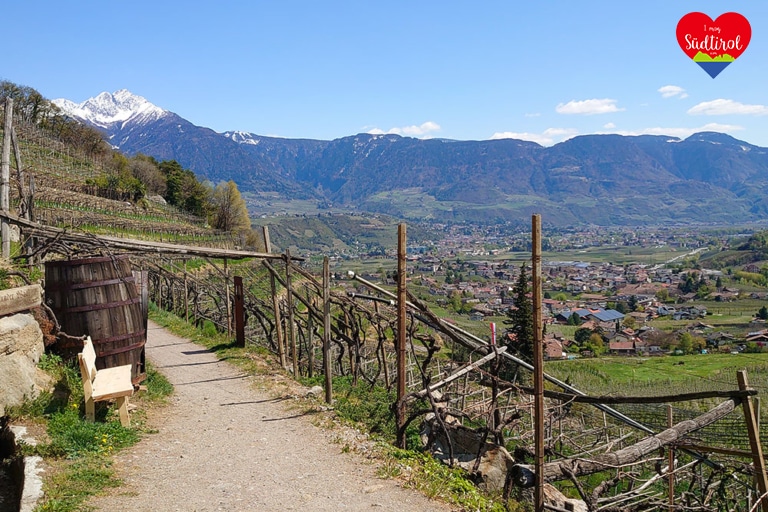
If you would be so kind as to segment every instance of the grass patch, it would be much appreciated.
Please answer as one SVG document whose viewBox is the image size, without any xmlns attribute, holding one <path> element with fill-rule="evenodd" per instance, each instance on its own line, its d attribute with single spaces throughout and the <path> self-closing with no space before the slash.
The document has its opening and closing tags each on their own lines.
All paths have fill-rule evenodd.
<svg viewBox="0 0 768 512">
<path fill-rule="evenodd" d="M 112 456 L 117 452 L 136 443 L 145 432 L 140 421 L 134 421 L 132 428 L 123 427 L 117 418 L 117 414 L 104 401 L 96 404 L 97 421 L 93 423 L 85 421 L 82 383 L 79 370 L 74 363 L 64 363 L 59 356 L 44 354 L 38 366 L 54 378 L 55 384 L 53 391 L 45 392 L 17 407 L 9 408 L 8 413 L 13 419 L 45 425 L 47 440 L 34 446 L 21 444 L 22 452 L 26 455 L 40 455 L 52 470 L 46 473 L 44 485 L 45 499 L 35 510 L 63 512 L 87 510 L 85 503 L 91 496 L 103 494 L 106 489 L 117 487 L 121 484 L 112 467 Z M 173 391 L 172 385 L 149 364 L 147 368 L 146 392 L 136 396 L 134 401 L 144 404 L 159 403 Z"/>
<path fill-rule="evenodd" d="M 402 450 L 389 446 L 383 455 L 384 463 L 377 472 L 381 478 L 397 478 L 405 482 L 405 486 L 418 490 L 431 499 L 437 499 L 461 507 L 461 510 L 484 512 L 521 512 L 528 510 L 524 505 L 513 500 L 504 503 L 501 496 L 488 496 L 467 478 L 467 474 L 462 468 L 451 468 L 438 461 L 428 454 L 419 453 L 411 450 Z"/>
<path fill-rule="evenodd" d="M 141 395 L 141 398 L 152 403 L 165 403 L 167 397 L 171 395 L 174 389 L 172 385 L 163 374 L 159 373 L 151 362 L 147 361 L 146 366 L 146 372 L 147 376 L 143 384 L 147 387 L 147 391 Z"/>
<path fill-rule="evenodd" d="M 44 484 L 45 501 L 36 508 L 35 512 L 64 512 L 90 510 L 82 505 L 92 496 L 104 493 L 107 489 L 119 487 L 123 482 L 115 476 L 111 461 L 108 457 L 96 456 L 87 456 L 74 461 L 63 464 Z"/>
</svg>

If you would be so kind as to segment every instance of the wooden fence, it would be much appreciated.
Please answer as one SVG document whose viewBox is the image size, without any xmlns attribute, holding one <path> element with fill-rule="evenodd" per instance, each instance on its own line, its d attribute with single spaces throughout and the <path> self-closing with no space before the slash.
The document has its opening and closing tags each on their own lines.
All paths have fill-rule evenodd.
<svg viewBox="0 0 768 512">
<path fill-rule="evenodd" d="M 732 419 L 735 409 L 751 407 L 753 392 L 743 380 L 726 391 L 693 394 L 681 397 L 586 397 L 568 385 L 547 377 L 561 392 L 547 391 L 545 418 L 546 453 L 545 478 L 584 500 L 590 510 L 723 510 L 748 510 L 757 503 L 765 481 L 758 464 L 759 432 L 753 412 L 744 414 L 740 422 Z M 355 276 L 336 275 L 328 309 L 323 306 L 323 281 L 287 255 L 280 260 L 256 261 L 227 267 L 223 262 L 143 261 L 150 273 L 150 296 L 157 305 L 199 325 L 207 321 L 235 337 L 233 278 L 242 279 L 243 330 L 246 343 L 266 347 L 276 355 L 287 370 L 298 376 L 318 376 L 324 373 L 322 345 L 326 320 L 331 332 L 330 368 L 333 376 L 348 376 L 358 385 L 393 387 L 397 374 L 395 347 L 397 336 L 397 313 L 391 292 Z M 406 369 L 407 417 L 417 419 L 430 415 L 433 441 L 456 438 L 458 429 L 469 429 L 480 443 L 480 452 L 516 445 L 515 453 L 506 453 L 509 475 L 506 492 L 532 485 L 530 460 L 535 418 L 525 362 L 498 349 L 496 354 L 485 341 L 464 332 L 434 315 L 429 308 L 410 297 L 406 326 L 408 353 Z M 708 445 L 707 429 L 728 418 L 728 428 L 739 428 L 730 445 L 720 436 Z M 652 428 L 609 406 L 613 403 L 631 415 L 633 402 L 648 403 L 643 418 L 655 414 Z M 681 398 L 689 405 L 678 407 L 661 429 L 658 416 L 667 417 L 667 404 Z M 508 381 L 502 378 L 507 362 L 518 371 L 516 380 Z M 449 459 L 456 465 L 465 455 L 456 444 Z M 718 397 L 726 401 L 703 413 L 700 408 Z M 433 429 L 441 429 L 450 434 L 441 436 Z"/>
</svg>

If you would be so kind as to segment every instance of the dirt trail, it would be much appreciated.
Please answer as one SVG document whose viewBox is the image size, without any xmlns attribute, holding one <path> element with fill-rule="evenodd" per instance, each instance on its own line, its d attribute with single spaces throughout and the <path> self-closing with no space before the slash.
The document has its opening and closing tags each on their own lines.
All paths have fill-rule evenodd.
<svg viewBox="0 0 768 512">
<path fill-rule="evenodd" d="M 172 403 L 161 411 L 162 418 L 150 418 L 149 423 L 159 430 L 116 457 L 117 473 L 125 482 L 124 486 L 90 502 L 96 509 L 106 511 L 274 511 L 297 510 L 311 511 L 368 510 L 401 512 L 418 511 L 450 511 L 450 507 L 430 500 L 417 492 L 399 487 L 396 481 L 376 478 L 374 466 L 362 456 L 342 452 L 342 445 L 332 442 L 333 432 L 323 430 L 311 424 L 311 418 L 287 409 L 281 402 L 256 389 L 251 379 L 229 363 L 221 361 L 203 348 L 150 323 L 146 355 L 175 386 Z"/>
</svg>

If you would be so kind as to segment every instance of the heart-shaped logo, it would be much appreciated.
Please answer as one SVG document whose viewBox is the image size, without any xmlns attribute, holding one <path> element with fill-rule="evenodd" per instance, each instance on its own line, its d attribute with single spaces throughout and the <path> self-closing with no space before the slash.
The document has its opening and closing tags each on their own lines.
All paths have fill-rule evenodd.
<svg viewBox="0 0 768 512">
<path fill-rule="evenodd" d="M 676 33 L 678 42 L 683 51 L 709 74 L 713 78 L 741 55 L 747 47 L 751 38 L 751 27 L 747 19 L 741 14 L 734 12 L 724 13 L 713 21 L 708 15 L 700 12 L 691 12 L 682 17 L 677 25 Z"/>
</svg>

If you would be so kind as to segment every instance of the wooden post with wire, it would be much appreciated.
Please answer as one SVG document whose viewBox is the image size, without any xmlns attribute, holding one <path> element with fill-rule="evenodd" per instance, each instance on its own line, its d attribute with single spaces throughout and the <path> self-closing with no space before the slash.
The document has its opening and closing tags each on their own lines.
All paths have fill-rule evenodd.
<svg viewBox="0 0 768 512">
<path fill-rule="evenodd" d="M 325 399 L 328 404 L 332 404 L 332 369 L 330 355 L 331 321 L 330 314 L 330 283 L 329 260 L 328 256 L 325 256 L 323 262 L 323 318 L 324 322 L 323 329 L 323 362 L 325 377 Z"/>
<path fill-rule="evenodd" d="M 262 229 L 262 233 L 264 241 L 265 249 L 265 253 L 269 254 L 270 252 L 271 254 L 271 244 L 268 226 L 263 226 Z"/>
<path fill-rule="evenodd" d="M 405 395 L 406 363 L 406 304 L 407 300 L 406 291 L 406 225 L 402 222 L 398 227 L 398 249 L 397 256 L 398 260 L 397 301 L 397 386 L 396 418 L 398 433 L 397 444 L 399 448 L 405 449 L 405 437 L 403 429 L 405 422 L 405 404 L 404 399 Z"/>
<path fill-rule="evenodd" d="M 273 310 L 275 322 L 275 333 L 278 353 L 281 366 L 285 369 L 287 365 L 285 350 L 284 337 L 282 329 L 282 321 L 279 300 L 277 293 L 277 287 L 275 275 L 270 274 L 270 279 Z"/>
<path fill-rule="evenodd" d="M 229 279 L 228 262 L 227 258 L 224 258 L 224 273 L 225 283 L 226 305 L 227 327 L 227 334 L 230 339 L 232 335 L 232 309 L 230 293 Z"/>
<path fill-rule="evenodd" d="M 534 388 L 535 448 L 535 473 L 536 477 L 535 490 L 535 512 L 541 512 L 545 511 L 544 504 L 545 423 L 544 410 L 543 350 L 542 297 L 541 264 L 541 218 L 540 214 L 533 214 L 532 219 L 532 258 L 533 332 L 534 336 L 533 343 Z"/>
<path fill-rule="evenodd" d="M 245 333 L 244 310 L 244 295 L 243 278 L 240 276 L 234 276 L 234 299 L 235 297 L 234 312 L 236 343 L 237 347 L 245 347 Z"/>
<path fill-rule="evenodd" d="M 187 265 L 187 261 L 185 258 L 184 263 L 184 299 L 185 317 L 185 321 L 189 324 L 189 293 L 188 280 Z"/>
<path fill-rule="evenodd" d="M 290 344 L 290 348 L 292 360 L 292 366 L 294 378 L 299 378 L 298 355 L 296 345 L 295 320 L 294 313 L 293 292 L 291 278 L 291 257 L 290 250 L 286 249 L 285 254 L 286 276 L 286 283 L 287 293 L 286 297 L 287 301 L 288 317 L 288 340 Z"/>
<path fill-rule="evenodd" d="M 766 466 L 759 437 L 759 430 L 754 408 L 752 401 L 750 397 L 744 397 L 742 402 L 752 455 L 753 459 L 754 471 L 759 493 L 759 501 L 763 512 L 768 512 L 768 478 L 766 475 Z M 747 374 L 746 370 L 740 370 L 737 374 L 738 383 L 740 391 L 745 391 L 749 389 Z"/>
<path fill-rule="evenodd" d="M 314 308 L 314 303 L 309 286 L 305 286 L 305 291 L 307 299 L 307 328 L 306 343 L 308 355 L 308 367 L 307 376 L 310 378 L 314 377 L 314 366 L 315 362 L 314 357 L 314 350 L 313 329 L 314 329 L 312 312 L 310 311 Z"/>
<path fill-rule="evenodd" d="M 669 511 L 674 512 L 675 506 L 674 507 L 675 495 L 675 480 L 674 469 L 675 453 L 671 444 L 668 448 L 668 495 Z M 673 411 L 672 406 L 668 404 L 667 406 L 667 419 L 668 427 L 671 428 L 674 426 L 673 417 Z"/>
<path fill-rule="evenodd" d="M 10 157 L 11 141 L 13 98 L 7 97 L 5 103 L 4 128 L 3 136 L 2 157 L 0 164 L 0 209 L 5 216 L 9 214 L 10 204 L 9 193 L 10 195 Z M 10 224 L 7 218 L 4 216 L 0 220 L 0 236 L 2 239 L 2 259 L 10 259 Z"/>
</svg>

